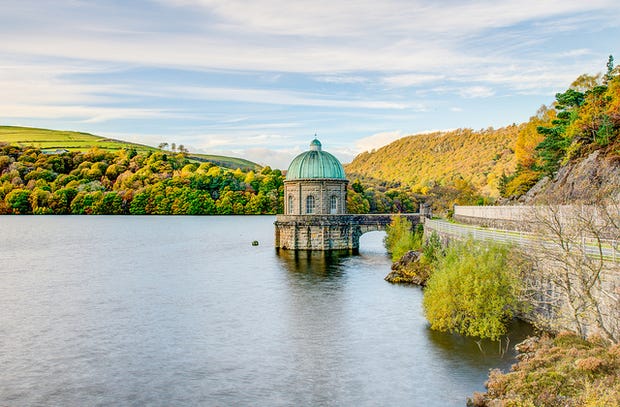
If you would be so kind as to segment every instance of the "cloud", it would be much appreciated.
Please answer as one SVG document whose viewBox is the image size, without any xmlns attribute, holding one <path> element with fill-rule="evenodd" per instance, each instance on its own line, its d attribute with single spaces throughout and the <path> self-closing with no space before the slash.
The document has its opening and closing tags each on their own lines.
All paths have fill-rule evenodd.
<svg viewBox="0 0 620 407">
<path fill-rule="evenodd" d="M 405 74 L 389 76 L 382 78 L 382 82 L 389 86 L 396 87 L 406 87 L 420 85 L 440 81 L 446 78 L 442 75 L 430 74 L 420 74 L 414 73 L 412 74 Z"/>
<path fill-rule="evenodd" d="M 230 101 L 295 106 L 329 107 L 346 108 L 379 109 L 415 109 L 421 107 L 411 104 L 380 100 L 364 99 L 356 99 L 352 98 L 347 100 L 330 98 L 326 95 L 320 95 L 301 92 L 283 90 L 215 87 L 165 87 L 160 87 L 160 92 L 170 94 L 183 95 L 183 97 L 207 100 Z"/>
<path fill-rule="evenodd" d="M 598 20 L 608 19 L 611 10 L 617 11 L 619 6 L 616 2 L 599 0 L 581 1 L 474 1 L 453 3 L 449 7 L 440 2 L 410 1 L 388 1 L 379 3 L 369 0 L 352 3 L 317 0 L 311 7 L 304 3 L 277 0 L 255 1 L 168 0 L 159 2 L 161 9 L 154 11 L 128 6 L 123 14 L 106 5 L 84 4 L 79 8 L 71 6 L 74 2 L 55 2 L 55 24 L 44 23 L 31 12 L 25 6 L 17 7 L 17 11 L 2 7 L 6 16 L 0 20 L 11 28 L 11 41 L 0 41 L 0 52 L 27 55 L 41 55 L 136 65 L 181 67 L 185 69 L 227 69 L 281 72 L 326 73 L 325 79 L 335 73 L 370 71 L 420 74 L 445 67 L 447 61 L 459 61 L 460 66 L 489 64 L 490 55 L 463 45 L 475 38 L 498 28 L 511 29 L 524 22 L 543 21 L 552 18 L 559 21 L 583 13 Z M 574 31 L 582 28 L 578 18 L 570 25 Z M 23 23 L 9 25 L 12 17 Z M 528 36 L 538 38 L 534 28 Z M 170 14 L 179 18 L 162 18 Z M 142 14 L 140 19 L 130 18 Z"/>
<path fill-rule="evenodd" d="M 368 78 L 361 76 L 347 75 L 341 74 L 343 75 L 328 75 L 318 76 L 313 79 L 319 82 L 340 84 L 357 84 L 370 82 Z"/>
<path fill-rule="evenodd" d="M 379 148 L 388 144 L 398 139 L 403 137 L 402 130 L 395 130 L 397 131 L 392 131 L 377 133 L 367 137 L 362 138 L 356 141 L 355 146 L 359 152 L 368 151 Z"/>
<path fill-rule="evenodd" d="M 238 154 L 242 157 L 251 157 L 251 160 L 263 166 L 269 165 L 270 167 L 286 170 L 293 159 L 299 152 L 291 150 L 281 150 L 265 148 L 250 148 L 239 151 L 230 151 L 227 153 Z"/>
<path fill-rule="evenodd" d="M 506 27 L 525 21 L 538 20 L 591 11 L 618 9 L 618 5 L 610 0 L 591 0 L 587 3 L 577 0 L 568 1 L 550 0 L 543 2 L 535 0 L 525 0 L 518 2 L 485 0 L 461 2 L 452 2 L 448 5 L 443 2 L 431 2 L 420 0 L 401 1 L 389 0 L 378 3 L 373 0 L 361 0 L 354 3 L 316 0 L 311 8 L 305 3 L 282 0 L 268 0 L 249 2 L 241 0 L 230 0 L 223 2 L 216 0 L 169 0 L 162 3 L 180 7 L 189 7 L 195 10 L 201 9 L 207 14 L 215 16 L 220 24 L 248 33 L 268 35 L 305 36 L 324 38 L 367 38 L 399 36 L 415 27 L 416 32 L 425 32 L 461 35 L 465 33 L 476 32 L 491 27 Z"/>
<path fill-rule="evenodd" d="M 80 106 L 58 106 L 36 105 L 31 104 L 25 105 L 18 105 L 4 104 L 0 103 L 0 109 L 4 118 L 41 118 L 48 119 L 71 118 L 86 123 L 93 123 L 116 119 L 143 119 L 169 117 L 176 117 L 175 113 L 171 113 L 164 110 L 135 108 L 112 108 Z"/>
<path fill-rule="evenodd" d="M 620 3 L 614 0 L 527 0 L 521 1 L 481 0 L 434 2 L 427 0 L 361 0 L 355 3 L 320 0 L 310 3 L 275 0 L 242 1 L 174 0 L 112 2 L 5 0 L 0 20 L 0 80 L 2 116 L 72 126 L 92 125 L 88 132 L 111 127 L 95 125 L 112 121 L 125 133 L 157 127 L 157 132 L 174 134 L 179 143 L 241 152 L 255 148 L 272 150 L 269 140 L 292 144 L 301 136 L 326 127 L 343 139 L 333 150 L 347 158 L 356 148 L 373 149 L 403 134 L 388 131 L 354 141 L 358 134 L 371 134 L 389 126 L 407 131 L 433 127 L 439 110 L 461 105 L 455 97 L 468 98 L 467 115 L 453 115 L 445 125 L 461 125 L 452 118 L 471 117 L 464 125 L 490 119 L 474 107 L 485 98 L 529 95 L 550 97 L 570 84 L 580 73 L 601 71 L 618 32 Z M 574 44 L 577 35 L 588 48 Z"/>
<path fill-rule="evenodd" d="M 472 86 L 463 88 L 458 91 L 459 95 L 464 98 L 484 98 L 492 96 L 496 93 L 494 90 L 488 87 L 484 86 Z"/>
</svg>

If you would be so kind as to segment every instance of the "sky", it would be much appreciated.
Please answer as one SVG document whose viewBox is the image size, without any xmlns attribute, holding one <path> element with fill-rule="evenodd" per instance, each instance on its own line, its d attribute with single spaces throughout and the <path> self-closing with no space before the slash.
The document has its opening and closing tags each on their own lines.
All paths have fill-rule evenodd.
<svg viewBox="0 0 620 407">
<path fill-rule="evenodd" d="M 276 0 L 100 0 L 0 0 L 0 124 L 80 131 L 156 146 L 163 142 L 182 144 L 194 152 L 231 155 L 284 170 L 294 156 L 306 150 L 315 133 L 326 149 L 345 163 L 361 152 L 377 148 L 403 136 L 439 130 L 498 127 L 527 121 L 541 105 L 553 102 L 555 93 L 564 91 L 579 74 L 603 72 L 610 53 L 620 62 L 620 3 L 616 0 L 527 0 L 514 1 L 398 0 L 314 1 Z"/>
</svg>

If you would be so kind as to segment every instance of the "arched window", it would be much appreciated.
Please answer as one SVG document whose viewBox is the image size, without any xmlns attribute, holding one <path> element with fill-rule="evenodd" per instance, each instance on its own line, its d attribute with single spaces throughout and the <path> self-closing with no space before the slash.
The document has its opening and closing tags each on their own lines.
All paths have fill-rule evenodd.
<svg viewBox="0 0 620 407">
<path fill-rule="evenodd" d="M 314 196 L 310 195 L 308 195 L 306 199 L 306 213 L 309 214 L 313 214 L 315 209 L 315 201 Z"/>
<path fill-rule="evenodd" d="M 288 209 L 288 214 L 293 214 L 294 212 L 293 201 L 293 197 L 294 196 L 290 195 L 288 197 L 288 204 L 287 211 Z"/>
<path fill-rule="evenodd" d="M 332 195 L 330 199 L 330 213 L 333 214 L 337 214 L 338 212 L 338 198 L 336 195 Z"/>
</svg>

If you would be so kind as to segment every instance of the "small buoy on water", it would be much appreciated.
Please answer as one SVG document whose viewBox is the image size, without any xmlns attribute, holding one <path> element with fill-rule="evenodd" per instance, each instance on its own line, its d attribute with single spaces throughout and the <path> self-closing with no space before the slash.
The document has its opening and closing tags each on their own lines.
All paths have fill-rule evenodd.
<svg viewBox="0 0 620 407">
<path fill-rule="evenodd" d="M 259 244 L 260 243 L 256 240 L 255 240 L 253 241 L 252 242 L 252 246 L 258 246 Z"/>
</svg>

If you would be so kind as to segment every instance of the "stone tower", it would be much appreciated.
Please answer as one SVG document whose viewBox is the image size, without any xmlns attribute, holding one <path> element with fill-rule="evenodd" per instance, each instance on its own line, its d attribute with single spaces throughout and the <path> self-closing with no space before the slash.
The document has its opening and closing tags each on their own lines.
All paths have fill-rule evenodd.
<svg viewBox="0 0 620 407">
<path fill-rule="evenodd" d="M 334 156 L 322 150 L 321 143 L 315 138 L 310 145 L 310 149 L 294 158 L 288 169 L 284 185 L 284 214 L 276 215 L 275 228 L 275 247 L 278 249 L 300 251 L 323 251 L 344 250 L 354 253 L 358 251 L 360 236 L 364 233 L 372 231 L 385 230 L 392 220 L 393 214 L 347 214 L 346 203 L 348 182 L 341 164 Z M 415 225 L 420 222 L 420 213 L 400 215 L 405 216 Z"/>
<path fill-rule="evenodd" d="M 284 185 L 284 215 L 334 215 L 346 213 L 346 198 L 348 181 L 345 176 L 344 169 L 338 160 L 328 152 L 323 151 L 319 140 L 315 139 L 310 143 L 310 149 L 294 158 L 288 169 Z"/>
</svg>

